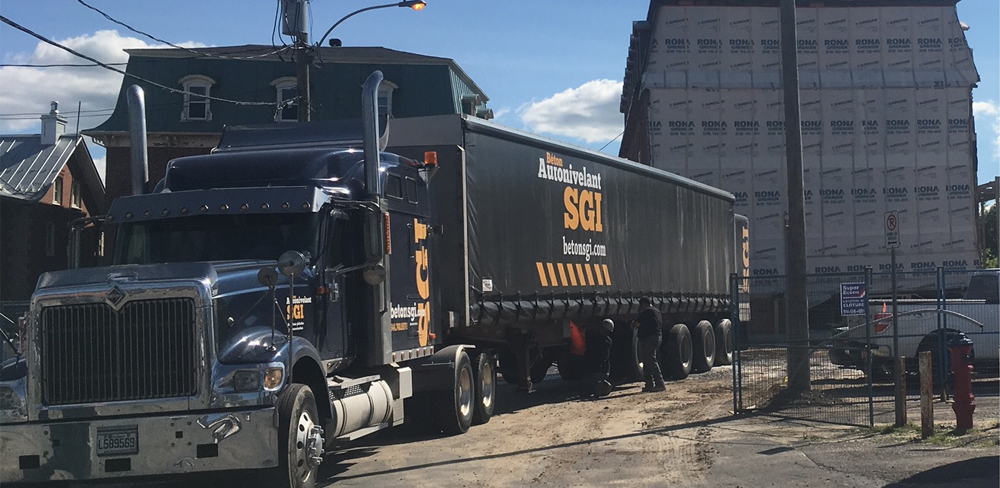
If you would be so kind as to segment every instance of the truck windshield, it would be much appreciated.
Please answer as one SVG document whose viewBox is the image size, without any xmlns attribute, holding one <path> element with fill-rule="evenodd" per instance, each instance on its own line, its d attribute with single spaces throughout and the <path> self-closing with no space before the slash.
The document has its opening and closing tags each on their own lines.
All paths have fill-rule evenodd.
<svg viewBox="0 0 1000 488">
<path fill-rule="evenodd" d="M 294 250 L 317 255 L 321 219 L 318 214 L 308 213 L 282 214 L 209 215 L 145 221 L 121 225 L 121 236 L 114 260 L 116 264 L 153 264 L 157 263 L 244 260 L 275 260 L 285 251 Z"/>
</svg>

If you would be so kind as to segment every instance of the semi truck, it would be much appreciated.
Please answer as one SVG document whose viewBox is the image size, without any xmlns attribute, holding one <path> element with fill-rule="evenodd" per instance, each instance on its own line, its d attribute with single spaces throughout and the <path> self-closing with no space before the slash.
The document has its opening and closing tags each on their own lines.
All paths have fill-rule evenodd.
<svg viewBox="0 0 1000 488">
<path fill-rule="evenodd" d="M 582 375 L 579 338 L 587 327 L 609 317 L 621 325 L 639 312 L 638 299 L 648 296 L 664 315 L 663 367 L 676 379 L 730 360 L 732 351 L 728 282 L 742 261 L 746 221 L 733 214 L 733 195 L 666 172 L 460 115 L 394 120 L 390 131 L 377 112 L 378 71 L 364 85 L 362 120 L 227 129 L 213 153 L 171 160 L 164 178 L 147 194 L 141 150 L 133 158 L 134 195 L 115 200 L 103 224 L 116 237 L 111 265 L 43 274 L 23 322 L 19 356 L 4 362 L 0 384 L 0 477 L 4 482 L 97 479 L 221 470 L 257 470 L 269 486 L 313 486 L 324 451 L 411 419 L 454 435 L 491 419 L 497 400 L 497 372 L 528 391 L 554 361 L 571 380 Z M 631 327 L 617 327 L 612 371 L 624 379 L 635 378 L 639 367 Z M 145 148 L 141 89 L 130 90 L 133 146 Z"/>
</svg>

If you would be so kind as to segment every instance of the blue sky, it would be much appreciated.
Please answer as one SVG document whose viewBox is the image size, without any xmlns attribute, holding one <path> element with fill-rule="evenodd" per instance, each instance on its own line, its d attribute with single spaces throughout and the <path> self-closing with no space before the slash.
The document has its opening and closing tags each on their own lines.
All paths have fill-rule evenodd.
<svg viewBox="0 0 1000 488">
<path fill-rule="evenodd" d="M 623 124 L 618 105 L 632 21 L 646 19 L 649 0 L 428 0 L 428 7 L 420 12 L 398 7 L 362 13 L 344 22 L 330 37 L 341 38 L 346 46 L 377 46 L 449 58 L 453 58 L 487 94 L 498 122 L 597 149 L 618 137 Z M 193 46 L 272 44 L 276 0 L 83 0 L 125 23 L 169 42 Z M 0 133 L 40 131 L 37 116 L 8 115 L 47 112 L 49 99 L 59 100 L 62 113 L 75 112 L 79 100 L 85 110 L 111 109 L 120 86 L 120 76 L 94 68 L 0 68 Z M 1 0 L 0 14 L 46 37 L 75 47 L 105 62 L 125 62 L 124 48 L 158 45 L 154 41 L 123 29 L 74 0 Z M 963 0 L 958 5 L 959 18 L 971 26 L 967 34 L 982 80 L 974 95 L 979 142 L 980 182 L 990 180 L 1000 172 L 1000 13 L 997 0 Z M 37 40 L 0 23 L 0 62 L 8 64 L 82 62 L 50 48 L 40 48 Z M 312 35 L 316 38 L 348 12 L 382 2 L 365 0 L 312 0 L 311 9 Z M 105 112 L 91 112 L 80 121 L 83 129 L 99 125 Z M 616 154 L 619 146 L 615 139 L 603 151 Z M 104 156 L 99 147 L 94 156 Z"/>
</svg>

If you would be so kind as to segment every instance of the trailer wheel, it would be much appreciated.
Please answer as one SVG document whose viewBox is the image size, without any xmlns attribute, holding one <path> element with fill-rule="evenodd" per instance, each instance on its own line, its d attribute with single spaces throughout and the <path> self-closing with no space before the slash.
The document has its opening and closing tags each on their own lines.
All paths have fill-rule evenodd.
<svg viewBox="0 0 1000 488">
<path fill-rule="evenodd" d="M 661 349 L 661 356 L 660 358 L 661 368 L 666 371 L 671 379 L 676 380 L 680 380 L 685 378 L 691 373 L 693 352 L 692 347 L 691 333 L 686 325 L 682 324 L 675 324 L 669 331 Z"/>
<path fill-rule="evenodd" d="M 455 368 L 454 382 L 451 390 L 444 390 L 437 393 L 437 412 L 439 425 L 446 434 L 452 435 L 461 434 L 467 432 L 472 422 L 476 392 L 472 365 L 468 354 L 463 351 L 459 356 Z"/>
<path fill-rule="evenodd" d="M 516 364 L 516 356 L 507 349 L 501 349 L 498 355 L 499 364 L 497 368 L 499 373 L 508 384 L 517 385 L 518 383 L 515 364 Z"/>
<path fill-rule="evenodd" d="M 625 358 L 629 380 L 634 381 L 644 381 L 642 355 L 640 348 L 640 342 L 638 336 L 638 332 L 635 328 L 631 328 L 629 335 L 631 340 L 626 344 L 627 348 L 627 354 Z"/>
<path fill-rule="evenodd" d="M 734 334 L 731 321 L 728 319 L 723 319 L 714 327 L 716 346 L 715 365 L 727 365 L 732 364 L 732 360 L 734 349 Z"/>
<path fill-rule="evenodd" d="M 549 368 L 552 364 L 552 360 L 544 355 L 542 355 L 531 367 L 529 371 L 531 382 L 535 384 L 540 383 L 546 376 Z"/>
<path fill-rule="evenodd" d="M 699 373 L 710 371 L 714 365 L 716 350 L 715 334 L 712 326 L 710 322 L 706 320 L 702 320 L 697 324 L 692 332 L 693 360 L 692 372 Z"/>
<path fill-rule="evenodd" d="M 492 416 L 495 407 L 496 395 L 496 384 L 497 376 L 495 355 L 490 351 L 476 355 L 475 382 L 475 406 L 472 420 L 473 424 L 484 424 L 488 422 Z"/>
<path fill-rule="evenodd" d="M 279 417 L 279 466 L 271 471 L 269 481 L 266 486 L 286 488 L 307 488 L 315 486 L 319 464 L 322 460 L 324 441 L 314 394 L 310 388 L 301 384 L 291 384 L 280 396 L 277 403 L 277 410 Z"/>
<path fill-rule="evenodd" d="M 568 353 L 561 356 L 556 362 L 560 377 L 565 381 L 576 381 L 582 379 L 584 375 L 584 357 Z"/>
</svg>

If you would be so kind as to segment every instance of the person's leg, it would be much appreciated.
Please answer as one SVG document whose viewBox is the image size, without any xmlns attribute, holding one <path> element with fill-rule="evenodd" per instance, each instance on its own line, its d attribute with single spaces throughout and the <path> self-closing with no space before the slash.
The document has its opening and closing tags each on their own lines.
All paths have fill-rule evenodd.
<svg viewBox="0 0 1000 488">
<path fill-rule="evenodd" d="M 651 338 L 644 338 L 640 340 L 640 347 L 643 363 L 643 373 L 645 385 L 645 390 L 651 389 L 654 385 L 654 375 L 652 365 L 656 364 L 655 356 L 655 352 L 657 348 L 654 344 L 654 338 L 650 337 Z"/>
<path fill-rule="evenodd" d="M 651 375 L 654 389 L 660 389 L 664 388 L 664 381 L 658 360 L 658 354 L 662 340 L 662 336 L 658 335 L 653 337 L 648 338 L 647 342 L 649 342 L 651 347 L 650 360 Z"/>
</svg>

